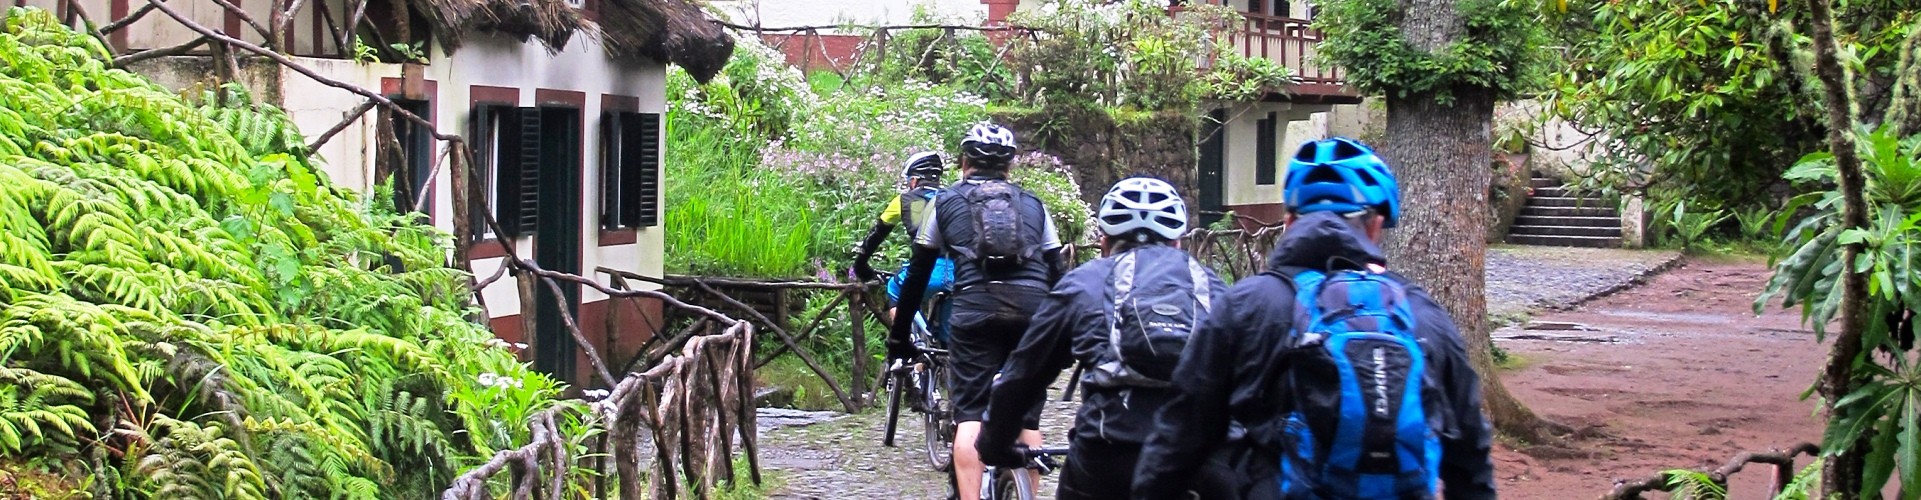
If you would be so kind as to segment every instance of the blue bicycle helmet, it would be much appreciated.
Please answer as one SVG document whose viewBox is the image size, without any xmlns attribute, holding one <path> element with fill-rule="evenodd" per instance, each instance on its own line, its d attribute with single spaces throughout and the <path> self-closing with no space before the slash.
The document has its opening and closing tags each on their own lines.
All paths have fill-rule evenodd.
<svg viewBox="0 0 1921 500">
<path fill-rule="evenodd" d="M 1398 186 L 1391 168 L 1366 145 L 1351 139 L 1339 137 L 1304 143 L 1290 161 L 1284 192 L 1285 204 L 1296 214 L 1325 211 L 1349 213 L 1372 209 L 1384 217 L 1383 227 L 1392 228 L 1397 224 L 1400 208 Z"/>
</svg>

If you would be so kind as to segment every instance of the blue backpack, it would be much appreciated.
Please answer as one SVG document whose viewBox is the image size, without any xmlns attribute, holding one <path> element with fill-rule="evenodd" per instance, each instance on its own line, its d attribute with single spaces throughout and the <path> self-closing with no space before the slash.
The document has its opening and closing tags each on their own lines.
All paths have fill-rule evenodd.
<svg viewBox="0 0 1921 500">
<path fill-rule="evenodd" d="M 1278 479 L 1284 499 L 1432 499 L 1439 479 L 1441 395 L 1430 374 L 1424 350 L 1414 334 L 1416 323 L 1404 288 L 1396 279 L 1379 272 L 1298 270 L 1291 276 L 1296 289 L 1294 323 L 1286 371 L 1283 375 L 1286 414 Z"/>
</svg>

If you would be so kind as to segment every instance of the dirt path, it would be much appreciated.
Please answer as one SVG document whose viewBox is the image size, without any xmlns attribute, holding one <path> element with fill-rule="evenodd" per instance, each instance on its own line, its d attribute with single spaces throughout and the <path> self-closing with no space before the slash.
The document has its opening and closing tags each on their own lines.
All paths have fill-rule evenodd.
<svg viewBox="0 0 1921 500">
<path fill-rule="evenodd" d="M 1811 415 L 1816 403 L 1798 399 L 1817 373 L 1825 351 L 1799 323 L 1798 312 L 1773 310 L 1757 318 L 1750 307 L 1768 275 L 1760 262 L 1723 263 L 1692 261 L 1641 286 L 1570 311 L 1537 316 L 1534 321 L 1577 323 L 1585 330 L 1530 330 L 1512 328 L 1496 332 L 1497 343 L 1522 358 L 1526 368 L 1505 373 L 1506 386 L 1539 414 L 1595 434 L 1563 447 L 1532 447 L 1525 456 L 1504 445 L 1496 460 L 1503 498 L 1593 498 L 1610 489 L 1616 479 L 1642 478 L 1665 468 L 1715 468 L 1738 452 L 1785 447 L 1799 441 L 1819 441 L 1821 423 Z M 1765 498 L 1770 468 L 1762 467 L 1735 476 L 1731 499 Z"/>
<path fill-rule="evenodd" d="M 1586 330 L 1532 330 L 1516 327 L 1497 332 L 1497 344 L 1523 359 L 1524 367 L 1505 373 L 1507 386 L 1538 412 L 1557 421 L 1588 429 L 1588 437 L 1555 447 L 1530 446 L 1524 455 L 1505 442 L 1497 452 L 1497 473 L 1504 499 L 1578 499 L 1599 497 L 1619 478 L 1639 478 L 1669 467 L 1714 467 L 1740 451 L 1773 448 L 1819 437 L 1819 423 L 1810 416 L 1814 404 L 1797 399 L 1813 378 L 1823 351 L 1799 325 L 1797 313 L 1775 311 L 1758 318 L 1751 313 L 1751 302 L 1767 277 L 1761 262 L 1692 262 L 1652 278 L 1642 286 L 1622 289 L 1648 271 L 1669 267 L 1671 252 L 1521 248 L 1494 248 L 1489 257 L 1489 309 L 1516 316 L 1531 313 L 1537 325 L 1552 322 L 1576 323 Z M 880 447 L 881 412 L 873 411 L 809 425 L 782 426 L 763 430 L 763 463 L 784 479 L 774 498 L 942 498 L 945 494 L 945 475 L 930 471 L 920 450 L 918 421 L 903 422 L 899 448 Z M 1762 498 L 1768 473 L 1764 467 L 1736 476 L 1733 499 Z M 1073 403 L 1051 402 L 1045 417 L 1051 443 L 1071 424 Z M 1567 312 L 1546 312 L 1612 289 L 1621 291 Z"/>
</svg>

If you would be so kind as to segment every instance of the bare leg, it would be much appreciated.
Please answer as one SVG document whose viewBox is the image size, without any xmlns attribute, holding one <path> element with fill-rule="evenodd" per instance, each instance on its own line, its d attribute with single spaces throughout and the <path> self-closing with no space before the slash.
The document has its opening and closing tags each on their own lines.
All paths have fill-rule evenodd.
<svg viewBox="0 0 1921 500">
<path fill-rule="evenodd" d="M 973 445 L 982 425 L 980 421 L 958 422 L 954 443 L 953 454 L 954 472 L 956 477 L 959 500 L 979 500 L 982 475 L 986 469 Z"/>
</svg>

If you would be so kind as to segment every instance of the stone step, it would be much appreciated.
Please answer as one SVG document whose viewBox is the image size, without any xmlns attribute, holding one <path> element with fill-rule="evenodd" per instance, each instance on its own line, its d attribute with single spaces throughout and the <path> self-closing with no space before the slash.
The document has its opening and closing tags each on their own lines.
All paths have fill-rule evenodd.
<svg viewBox="0 0 1921 500">
<path fill-rule="evenodd" d="M 1574 236 L 1618 238 L 1622 236 L 1620 227 L 1566 226 L 1542 225 L 1517 225 L 1510 228 L 1510 235 L 1557 236 Z"/>
<path fill-rule="evenodd" d="M 1555 217 L 1529 216 L 1525 215 L 1516 217 L 1514 226 L 1567 226 L 1586 227 L 1619 228 L 1622 223 L 1618 217 L 1561 216 Z"/>
<path fill-rule="evenodd" d="M 1621 246 L 1621 239 L 1616 237 L 1555 236 L 1527 235 L 1512 234 L 1508 238 L 1509 243 L 1523 245 L 1607 248 L 1617 248 Z"/>
<path fill-rule="evenodd" d="M 1527 216 L 1554 217 L 1574 216 L 1579 217 L 1600 217 L 1619 218 L 1618 210 L 1611 207 L 1567 207 L 1545 206 L 1526 206 L 1521 211 L 1519 215 Z"/>
<path fill-rule="evenodd" d="M 1537 189 L 1559 187 L 1564 184 L 1562 181 L 1551 178 L 1537 176 L 1530 179 L 1530 186 Z"/>
<path fill-rule="evenodd" d="M 1579 197 L 1572 194 L 1569 189 L 1563 186 L 1558 185 L 1550 187 L 1534 187 L 1531 196 L 1542 197 Z"/>
<path fill-rule="evenodd" d="M 1603 200 L 1571 197 L 1543 196 L 1533 196 L 1528 198 L 1527 205 L 1532 206 L 1563 207 L 1613 207 L 1614 205 Z"/>
</svg>

